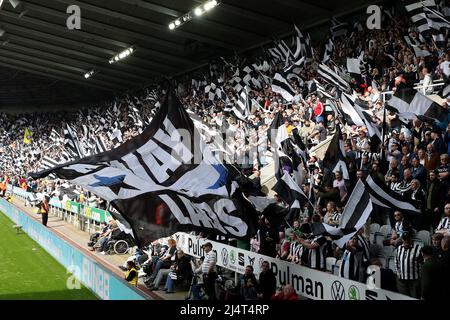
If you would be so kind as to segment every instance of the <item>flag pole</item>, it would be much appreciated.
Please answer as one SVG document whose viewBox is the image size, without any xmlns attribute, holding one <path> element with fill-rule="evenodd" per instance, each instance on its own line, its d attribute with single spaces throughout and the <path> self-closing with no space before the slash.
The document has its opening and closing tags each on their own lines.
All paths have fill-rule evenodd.
<svg viewBox="0 0 450 320">
<path fill-rule="evenodd" d="M 382 130 L 382 137 L 380 154 L 381 162 L 383 162 L 385 157 L 385 146 L 384 148 L 386 129 L 386 101 L 384 101 L 383 119 Z M 385 97 L 383 94 L 383 99 L 385 99 Z"/>
</svg>

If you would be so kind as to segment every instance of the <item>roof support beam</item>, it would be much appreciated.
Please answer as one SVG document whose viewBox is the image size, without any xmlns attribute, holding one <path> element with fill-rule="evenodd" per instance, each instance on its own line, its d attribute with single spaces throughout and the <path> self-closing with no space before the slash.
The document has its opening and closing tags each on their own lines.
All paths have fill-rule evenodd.
<svg viewBox="0 0 450 320">
<path fill-rule="evenodd" d="M 80 79 L 84 79 L 83 77 L 85 70 L 78 68 L 59 63 L 46 60 L 7 50 L 0 48 L 0 54 L 2 57 L 1 59 L 9 58 L 15 61 L 19 61 L 28 62 L 35 65 L 40 66 L 46 67 L 47 71 L 50 73 L 61 71 L 66 74 L 70 74 L 72 78 L 79 77 Z M 122 81 L 119 79 L 110 78 L 106 77 L 101 74 L 95 76 L 95 81 L 100 84 L 117 86 L 118 87 L 125 88 L 128 86 L 124 83 L 132 84 L 128 81 Z M 94 78 L 89 79 L 85 81 L 89 81 Z M 106 81 L 100 79 L 102 78 L 106 80 Z"/>
<path fill-rule="evenodd" d="M 105 29 L 111 31 L 112 34 L 121 34 L 127 37 L 139 39 L 149 43 L 175 50 L 178 52 L 182 53 L 184 49 L 184 46 L 177 43 L 168 41 L 157 37 L 153 37 L 123 28 L 119 28 L 108 24 L 102 23 L 83 17 L 82 24 L 96 28 Z M 40 3 L 36 4 L 26 0 L 20 0 L 25 3 L 26 3 L 26 7 L 30 10 L 32 10 L 57 17 L 66 19 L 67 17 L 65 12 L 61 12 L 52 8 L 44 7 Z M 60 1 L 61 2 L 67 5 L 71 5 L 76 3 L 70 3 L 70 1 Z M 52 0 L 54 1 L 58 1 L 60 0 Z"/>
<path fill-rule="evenodd" d="M 54 43 L 60 43 L 71 48 L 78 48 L 81 50 L 88 50 L 91 52 L 99 53 L 100 52 L 108 58 L 104 58 L 103 63 L 107 64 L 108 59 L 118 53 L 117 52 L 88 44 L 84 43 L 81 44 L 75 40 L 70 39 L 59 36 L 54 35 L 29 28 L 24 27 L 20 26 L 10 23 L 4 23 L 4 28 L 8 31 L 12 30 L 17 33 L 25 35 L 29 35 L 33 37 L 38 37 L 46 41 L 51 41 Z M 169 65 L 165 65 L 161 63 L 155 63 L 139 58 L 135 56 L 131 56 L 126 60 L 128 65 L 134 61 L 138 64 L 143 71 L 147 71 L 153 74 L 159 75 L 163 75 L 171 71 L 169 70 L 178 70 L 177 68 Z M 152 65 L 152 68 L 146 67 L 145 66 Z M 144 66 L 141 65 L 142 62 Z"/>
<path fill-rule="evenodd" d="M 203 25 L 208 28 L 211 28 L 232 34 L 238 35 L 249 38 L 260 38 L 261 40 L 266 37 L 256 33 L 251 32 L 230 26 L 222 23 L 218 23 L 207 18 L 207 14 L 198 19 L 192 21 L 194 22 Z M 122 2 L 127 3 L 136 7 L 159 13 L 173 18 L 177 18 L 182 16 L 187 13 L 178 11 L 156 4 L 147 2 L 140 0 L 119 0 Z"/>
<path fill-rule="evenodd" d="M 70 56 L 73 57 L 78 57 L 87 63 L 91 63 L 92 67 L 96 63 L 104 63 L 104 58 L 82 52 L 80 51 L 67 48 L 40 41 L 14 34 L 9 30 L 8 33 L 8 38 L 10 41 L 6 47 L 6 48 L 13 43 L 20 46 L 24 48 L 34 48 L 38 49 L 42 51 L 49 50 L 52 52 Z M 114 65 L 115 69 L 124 73 L 122 74 L 130 74 L 130 71 L 138 77 L 148 80 L 149 74 L 143 73 L 143 69 L 129 65 L 119 64 Z M 123 70 L 125 66 L 127 70 Z"/>
<path fill-rule="evenodd" d="M 12 49 L 17 52 L 20 52 L 26 54 L 31 54 L 35 57 L 40 57 L 44 58 L 49 61 L 59 62 L 70 65 L 76 65 L 81 67 L 87 72 L 93 68 L 92 64 L 88 62 L 77 60 L 50 52 L 41 50 L 34 49 L 29 46 L 27 47 L 16 44 L 10 41 L 5 48 L 8 49 Z M 95 69 L 103 74 L 109 74 L 113 77 L 119 77 L 122 79 L 127 79 L 144 82 L 149 79 L 132 73 L 125 72 L 111 68 L 99 67 L 95 67 Z"/>
<path fill-rule="evenodd" d="M 158 31 L 169 32 L 168 26 L 157 23 L 147 20 L 139 18 L 122 13 L 111 10 L 104 7 L 100 7 L 86 3 L 81 1 L 73 0 L 55 0 L 55 1 L 69 5 L 76 5 L 80 6 L 80 8 L 88 10 L 95 13 L 119 19 L 126 21 Z M 178 29 L 177 31 L 177 35 L 190 39 L 228 49 L 233 50 L 237 49 L 237 46 L 231 43 L 218 40 L 198 34 L 196 34 Z M 24 1 L 27 3 L 29 1 Z"/>
<path fill-rule="evenodd" d="M 92 81 L 83 81 L 72 78 L 72 76 L 60 72 L 54 73 L 49 73 L 47 68 L 24 62 L 11 59 L 5 57 L 1 57 L 0 64 L 2 66 L 35 74 L 42 76 L 57 79 L 66 82 L 70 82 L 89 87 L 91 87 L 107 91 L 111 91 L 115 92 L 122 89 L 120 87 L 112 86 L 108 86 L 100 85 Z"/>
<path fill-rule="evenodd" d="M 241 16 L 242 18 L 251 19 L 255 21 L 264 21 L 264 22 L 272 25 L 276 25 L 281 27 L 285 27 L 290 25 L 288 22 L 269 16 L 252 11 L 224 2 L 220 5 L 219 9 L 227 12 Z M 203 0 L 192 0 L 199 4 L 205 3 Z"/>
<path fill-rule="evenodd" d="M 19 19 L 15 13 L 9 12 L 3 10 L 0 11 L 0 15 L 12 19 L 8 21 L 13 21 L 22 24 L 24 22 L 37 27 L 42 27 L 57 31 L 66 33 L 68 31 L 66 27 L 57 24 L 51 23 L 38 19 L 26 16 Z M 154 64 L 160 65 L 162 61 L 170 60 L 178 64 L 184 65 L 188 64 L 189 65 L 193 63 L 190 60 L 161 53 L 157 51 L 145 48 L 140 48 L 141 52 L 146 55 L 147 59 L 142 59 L 141 62 L 156 65 Z M 106 37 L 86 32 L 82 30 L 77 30 L 74 34 L 84 40 L 88 39 L 94 42 L 107 44 L 109 47 L 113 46 L 121 48 L 117 51 L 130 47 L 132 44 L 120 41 Z M 159 61 L 154 61 L 151 57 L 159 58 Z"/>
</svg>

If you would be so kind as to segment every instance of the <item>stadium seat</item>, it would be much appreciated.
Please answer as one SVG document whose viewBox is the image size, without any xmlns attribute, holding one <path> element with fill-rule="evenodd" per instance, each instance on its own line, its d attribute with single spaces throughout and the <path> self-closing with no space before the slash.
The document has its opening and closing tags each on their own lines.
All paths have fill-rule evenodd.
<svg viewBox="0 0 450 320">
<path fill-rule="evenodd" d="M 387 258 L 393 255 L 394 250 L 395 250 L 394 246 L 383 246 L 382 251 L 383 256 Z"/>
<path fill-rule="evenodd" d="M 384 225 L 380 227 L 379 232 L 380 233 L 381 233 L 385 235 L 390 235 L 392 231 L 392 227 L 389 225 Z"/>
<path fill-rule="evenodd" d="M 370 233 L 372 234 L 376 234 L 374 233 L 379 232 L 380 228 L 380 225 L 377 223 L 374 223 L 370 224 Z"/>
<path fill-rule="evenodd" d="M 421 247 L 423 247 L 425 244 L 422 239 L 414 238 L 413 241 L 414 244 L 417 244 Z"/>
<path fill-rule="evenodd" d="M 387 258 L 387 263 L 386 267 L 394 271 L 395 271 L 395 256 L 391 256 Z"/>
<path fill-rule="evenodd" d="M 370 226 L 370 231 L 369 240 L 370 244 L 376 243 L 375 242 L 375 235 L 378 231 L 379 233 L 380 225 L 376 223 L 372 223 Z"/>
<path fill-rule="evenodd" d="M 380 233 L 376 233 L 378 234 L 375 234 L 375 241 L 374 243 L 382 247 L 384 246 L 383 241 L 387 239 L 386 235 Z"/>
<path fill-rule="evenodd" d="M 333 273 L 335 264 L 336 264 L 337 259 L 333 257 L 327 257 L 326 260 L 326 271 Z"/>
<path fill-rule="evenodd" d="M 384 225 L 380 227 L 379 231 L 375 233 L 375 243 L 381 246 L 383 246 L 383 241 L 387 239 L 390 236 L 392 229 L 390 225 Z"/>
<path fill-rule="evenodd" d="M 430 245 L 431 240 L 431 236 L 429 231 L 425 230 L 422 230 L 416 233 L 415 238 L 419 239 L 426 245 Z"/>
</svg>

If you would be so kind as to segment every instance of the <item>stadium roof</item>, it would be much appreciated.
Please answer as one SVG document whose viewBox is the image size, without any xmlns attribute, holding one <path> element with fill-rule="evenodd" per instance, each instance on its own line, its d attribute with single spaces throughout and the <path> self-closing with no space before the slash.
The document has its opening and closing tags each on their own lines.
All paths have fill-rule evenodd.
<svg viewBox="0 0 450 320">
<path fill-rule="evenodd" d="M 250 49 L 292 32 L 294 22 L 303 29 L 327 22 L 332 16 L 339 17 L 362 9 L 375 1 L 363 0 L 276 0 L 223 0 L 221 4 L 206 14 L 187 23 L 174 30 L 167 28 L 170 22 L 195 8 L 206 0 L 82 0 L 20 0 L 20 5 L 14 9 L 9 0 L 4 0 L 0 13 L 0 27 L 4 32 L 0 39 L 0 86 L 13 74 L 19 85 L 17 93 L 23 92 L 22 97 L 5 97 L 5 90 L 0 91 L 0 106 L 6 104 L 23 104 L 25 97 L 29 97 L 29 103 L 51 94 L 55 87 L 65 88 L 65 95 L 77 96 L 87 87 L 95 88 L 97 92 L 107 91 L 120 92 L 152 83 L 166 76 L 178 75 L 197 68 L 211 59 Z M 81 30 L 69 30 L 65 24 L 69 15 L 66 11 L 69 5 L 78 5 L 81 9 Z M 131 46 L 135 46 L 137 50 L 124 61 L 109 65 L 108 59 Z M 42 90 L 34 91 L 40 84 L 35 82 L 43 77 L 76 84 L 71 86 L 56 84 L 48 90 L 48 80 L 43 82 Z M 93 69 L 99 73 L 86 80 L 84 74 Z M 19 70 L 19 75 L 8 69 Z M 29 74 L 38 76 L 33 78 Z"/>
</svg>

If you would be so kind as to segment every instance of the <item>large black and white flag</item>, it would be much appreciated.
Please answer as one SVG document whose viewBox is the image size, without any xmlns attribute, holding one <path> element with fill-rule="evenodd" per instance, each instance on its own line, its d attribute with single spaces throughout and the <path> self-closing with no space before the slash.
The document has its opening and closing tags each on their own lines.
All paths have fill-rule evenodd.
<svg viewBox="0 0 450 320">
<path fill-rule="evenodd" d="M 64 130 L 65 147 L 76 157 L 81 158 L 83 155 L 80 147 L 78 138 L 76 132 L 67 124 L 65 129 Z"/>
<path fill-rule="evenodd" d="M 331 85 L 332 85 L 338 88 L 342 91 L 346 92 L 349 91 L 349 85 L 347 81 L 346 81 L 334 71 L 327 66 L 323 64 L 320 64 L 318 68 L 318 75 L 325 81 Z"/>
<path fill-rule="evenodd" d="M 338 126 L 338 128 L 332 139 L 326 152 L 323 160 L 324 172 L 324 177 L 331 179 L 331 173 L 341 172 L 344 179 L 347 180 L 349 179 L 349 174 L 346 162 L 344 157 L 342 135 L 340 130 Z"/>
<path fill-rule="evenodd" d="M 382 183 L 378 183 L 369 175 L 365 182 L 366 189 L 370 195 L 373 203 L 382 207 L 394 209 L 398 209 L 404 212 L 415 214 L 419 214 L 420 212 L 419 204 L 413 201 L 406 198 L 399 193 L 393 192 Z"/>
<path fill-rule="evenodd" d="M 415 89 L 407 87 L 397 90 L 393 96 L 388 102 L 388 106 L 387 107 L 396 112 L 401 116 L 407 119 L 412 119 L 418 116 L 422 116 L 443 122 L 447 121 L 448 114 L 448 110 L 444 108 Z"/>
<path fill-rule="evenodd" d="M 299 208 L 307 202 L 309 201 L 308 197 L 299 186 L 288 173 L 285 172 L 281 178 L 277 182 L 272 189 L 274 191 L 278 194 L 281 199 L 288 204 L 290 208 Z"/>
<path fill-rule="evenodd" d="M 311 225 L 312 231 L 314 235 L 320 235 L 330 236 L 339 247 L 341 247 L 350 240 L 357 231 L 362 228 L 367 221 L 373 209 L 372 202 L 369 194 L 365 189 L 364 183 L 359 179 L 346 205 L 342 214 L 339 226 L 335 227 L 324 223 L 314 223 Z"/>
<path fill-rule="evenodd" d="M 428 23 L 425 8 L 429 7 L 434 9 L 436 6 L 434 0 L 427 0 L 421 1 L 404 6 L 413 23 L 416 27 L 419 32 L 423 34 L 430 30 L 430 27 Z"/>
<path fill-rule="evenodd" d="M 424 49 L 421 48 L 421 44 L 410 36 L 408 35 L 406 36 L 404 36 L 404 38 L 406 42 L 413 50 L 416 57 L 426 57 L 431 55 L 431 54 L 428 50 Z"/>
<path fill-rule="evenodd" d="M 272 91 L 281 94 L 284 99 L 289 102 L 293 100 L 296 95 L 296 93 L 294 89 L 289 83 L 287 79 L 283 78 L 282 74 L 276 73 L 274 78 L 272 82 Z"/>
<path fill-rule="evenodd" d="M 330 29 L 331 35 L 332 33 L 333 38 L 344 36 L 347 34 L 349 27 L 348 23 L 344 22 L 343 23 L 338 21 L 337 19 L 333 18 L 332 21 L 332 26 Z"/>
<path fill-rule="evenodd" d="M 341 104 L 342 110 L 346 116 L 348 122 L 354 124 L 358 126 L 364 126 L 368 129 L 369 136 L 371 139 L 371 146 L 374 147 L 380 143 L 382 138 L 381 134 L 379 130 L 373 123 L 371 120 L 371 116 L 368 111 L 364 110 L 356 101 L 356 97 L 351 96 L 345 93 L 341 94 Z"/>
<path fill-rule="evenodd" d="M 178 231 L 198 230 L 206 233 L 212 232 L 238 238 L 253 236 L 256 230 L 256 217 L 249 211 L 236 183 L 232 181 L 232 173 L 223 165 L 218 162 L 195 128 L 189 116 L 172 91 L 167 96 L 162 106 L 151 123 L 141 134 L 110 151 L 61 165 L 45 171 L 31 174 L 33 178 L 38 179 L 52 173 L 63 179 L 69 180 L 72 184 L 81 186 L 109 202 L 131 226 L 138 245 L 145 245 L 156 239 L 169 236 Z"/>
<path fill-rule="evenodd" d="M 331 37 L 329 38 L 328 38 L 325 44 L 324 49 L 322 60 L 322 63 L 327 63 L 331 59 L 335 49 L 334 43 Z"/>
</svg>

